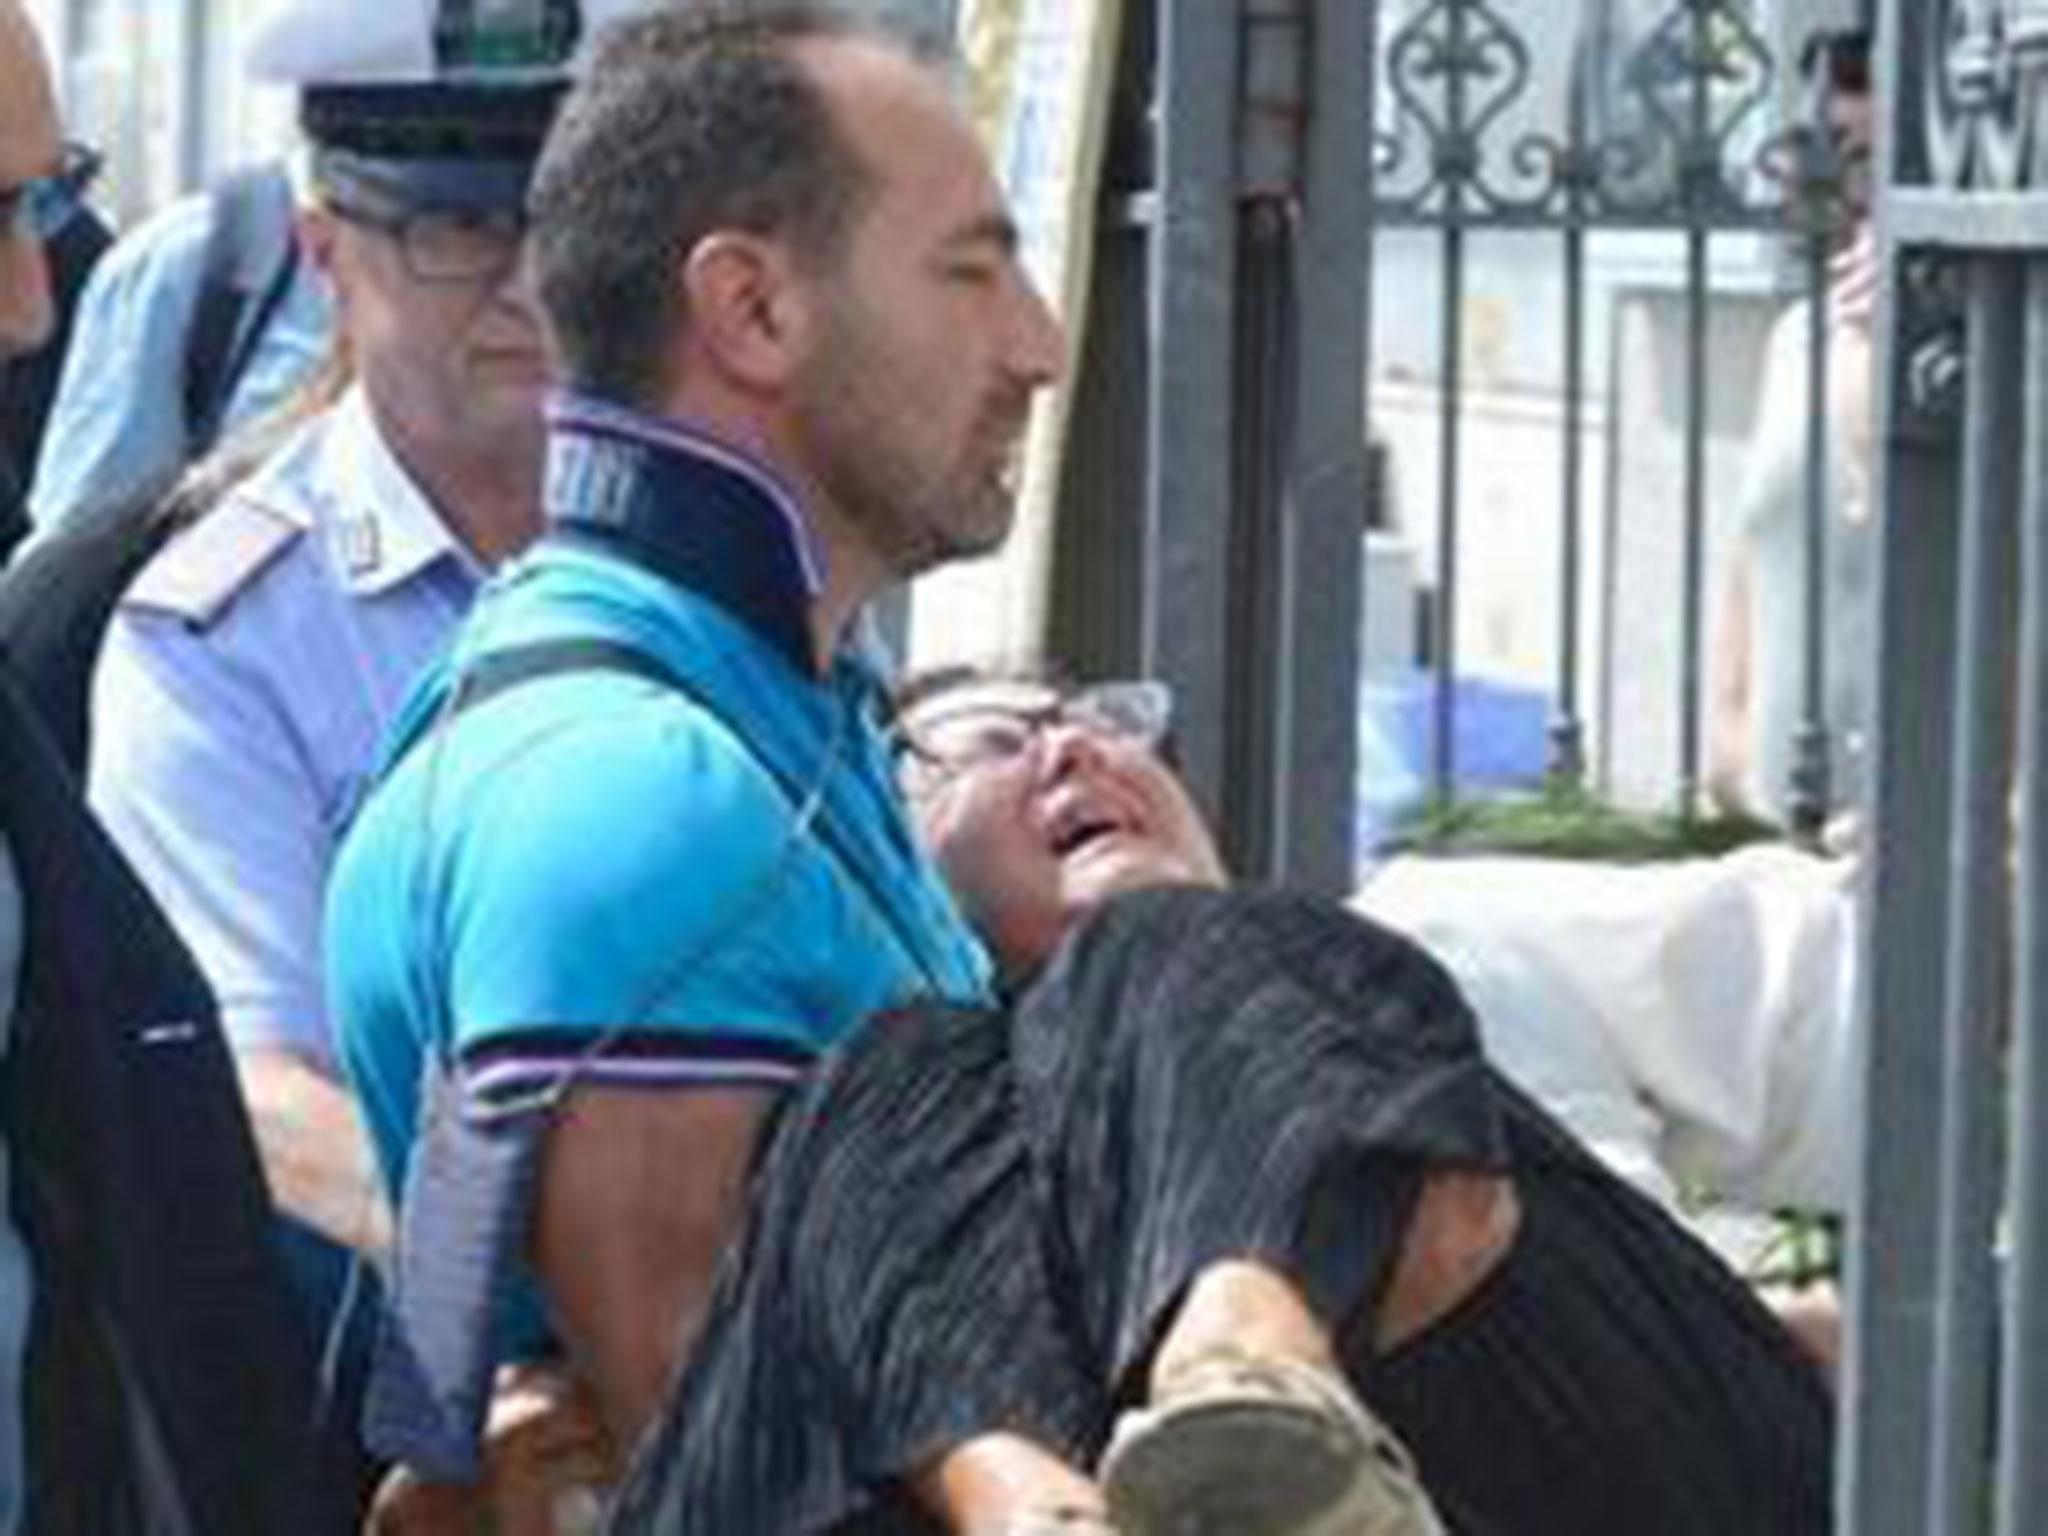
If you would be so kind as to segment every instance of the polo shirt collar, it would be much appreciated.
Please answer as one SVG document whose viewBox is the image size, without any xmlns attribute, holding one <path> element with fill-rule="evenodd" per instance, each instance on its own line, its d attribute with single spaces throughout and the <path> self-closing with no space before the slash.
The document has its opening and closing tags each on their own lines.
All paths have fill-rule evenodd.
<svg viewBox="0 0 2048 1536">
<path fill-rule="evenodd" d="M 776 648 L 807 676 L 817 672 L 810 626 L 812 606 L 824 589 L 825 559 L 796 488 L 763 459 L 695 422 L 652 415 L 582 395 L 564 393 L 549 403 L 550 436 L 545 501 L 551 537 L 596 545 L 720 606 Z"/>
</svg>

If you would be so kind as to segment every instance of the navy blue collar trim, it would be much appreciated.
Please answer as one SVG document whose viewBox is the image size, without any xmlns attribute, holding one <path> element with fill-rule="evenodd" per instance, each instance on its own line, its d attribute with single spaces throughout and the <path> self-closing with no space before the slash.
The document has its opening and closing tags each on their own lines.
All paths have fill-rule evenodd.
<svg viewBox="0 0 2048 1536">
<path fill-rule="evenodd" d="M 818 576 L 800 525 L 778 486 L 735 460 L 702 449 L 679 434 L 636 431 L 625 413 L 564 408 L 552 412 L 544 498 L 553 542 L 599 547 L 721 607 L 762 636 L 808 678 L 818 674 L 810 623 Z"/>
</svg>

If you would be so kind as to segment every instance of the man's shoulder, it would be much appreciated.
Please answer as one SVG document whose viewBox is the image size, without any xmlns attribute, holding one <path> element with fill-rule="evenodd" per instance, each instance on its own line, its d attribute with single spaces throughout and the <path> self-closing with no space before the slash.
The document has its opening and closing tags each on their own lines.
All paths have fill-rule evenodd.
<svg viewBox="0 0 2048 1536">
<path fill-rule="evenodd" d="M 666 825 L 716 823 L 736 816 L 779 820 L 786 807 L 771 778 L 737 729 L 704 701 L 665 682 L 629 672 L 593 668 L 533 681 L 477 708 L 463 728 L 476 754 L 471 763 L 504 773 L 522 797 L 546 795 L 549 805 L 567 816 L 650 817 L 655 808 Z"/>
<path fill-rule="evenodd" d="M 174 619 L 189 629 L 204 631 L 213 628 L 233 606 L 306 537 L 308 524 L 274 499 L 243 494 L 230 496 L 180 531 L 148 562 L 120 600 L 123 611 Z"/>
<path fill-rule="evenodd" d="M 153 285 L 184 281 L 196 286 L 215 213 L 211 195 L 198 191 L 178 198 L 119 235 L 96 267 L 90 284 L 109 291 L 138 282 Z"/>
<path fill-rule="evenodd" d="M 310 537 L 325 521 L 329 497 L 320 477 L 325 473 L 320 446 L 327 436 L 327 420 L 319 417 L 302 428 L 247 478 L 177 531 L 149 561 L 121 597 L 124 612 L 173 620 L 185 629 L 203 632 L 217 627 L 241 601 L 291 566 L 314 557 L 320 541 Z"/>
</svg>

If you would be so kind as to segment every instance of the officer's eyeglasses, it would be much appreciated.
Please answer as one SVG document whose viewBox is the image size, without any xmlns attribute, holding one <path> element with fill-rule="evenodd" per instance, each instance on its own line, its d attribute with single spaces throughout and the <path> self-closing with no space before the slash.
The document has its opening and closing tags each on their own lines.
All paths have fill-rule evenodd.
<svg viewBox="0 0 2048 1536">
<path fill-rule="evenodd" d="M 524 214 L 518 211 L 427 211 L 393 214 L 330 198 L 326 206 L 340 219 L 385 236 L 396 244 L 409 276 L 425 284 L 473 285 L 499 281 L 517 264 L 526 229 Z"/>
<path fill-rule="evenodd" d="M 1165 683 L 1147 680 L 1109 682 L 1065 694 L 1007 687 L 987 691 L 962 690 L 956 700 L 945 695 L 911 707 L 891 732 L 900 771 L 911 794 L 925 793 L 966 772 L 1011 761 L 1025 753 L 1046 729 L 1067 724 L 1108 740 L 1132 742 L 1157 751 L 1163 747 L 1172 721 L 1172 692 Z"/>
<path fill-rule="evenodd" d="M 104 159 L 94 148 L 70 142 L 63 147 L 60 169 L 48 175 L 27 180 L 0 191 L 0 235 L 11 237 L 19 233 L 43 242 L 59 234 L 83 206 L 85 196 L 102 169 Z"/>
</svg>

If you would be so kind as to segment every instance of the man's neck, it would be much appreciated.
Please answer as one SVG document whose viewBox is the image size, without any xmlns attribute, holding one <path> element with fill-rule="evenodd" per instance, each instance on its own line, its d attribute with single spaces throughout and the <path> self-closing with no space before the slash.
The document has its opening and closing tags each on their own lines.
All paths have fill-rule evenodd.
<svg viewBox="0 0 2048 1536">
<path fill-rule="evenodd" d="M 812 642 L 822 670 L 827 667 L 858 612 L 888 584 L 884 574 L 874 569 L 874 562 L 864 545 L 851 547 L 835 542 L 822 526 L 818 531 L 825 554 L 825 586 L 811 607 Z M 807 502 L 808 508 L 816 508 L 815 500 Z"/>
<path fill-rule="evenodd" d="M 423 437 L 380 413 L 376 419 L 392 452 L 446 528 L 486 567 L 493 567 L 528 546 L 541 531 L 540 497 L 542 450 L 537 431 L 531 445 L 475 444 Z"/>
<path fill-rule="evenodd" d="M 810 604 L 809 625 L 815 666 L 821 675 L 829 668 L 851 623 L 863 606 L 894 579 L 834 501 L 807 471 L 799 467 L 802 457 L 776 425 L 747 410 L 682 397 L 668 403 L 668 414 L 753 456 L 771 468 L 795 491 L 800 515 L 821 567 L 822 585 Z"/>
</svg>

